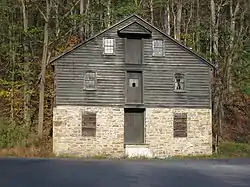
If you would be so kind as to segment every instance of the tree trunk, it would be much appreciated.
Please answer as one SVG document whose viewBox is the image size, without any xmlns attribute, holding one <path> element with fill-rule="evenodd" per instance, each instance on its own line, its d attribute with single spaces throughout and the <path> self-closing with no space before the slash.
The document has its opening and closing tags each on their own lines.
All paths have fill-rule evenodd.
<svg viewBox="0 0 250 187">
<path fill-rule="evenodd" d="M 186 46 L 187 44 L 187 40 L 189 25 L 190 24 L 193 14 L 193 2 L 191 2 L 190 12 L 185 28 L 185 35 L 184 42 Z"/>
<path fill-rule="evenodd" d="M 81 0 L 80 3 L 80 14 L 81 18 L 80 25 L 80 36 L 82 41 L 83 41 L 87 38 L 90 37 L 89 30 L 89 23 L 88 14 L 89 0 Z"/>
<path fill-rule="evenodd" d="M 12 68 L 11 75 L 11 93 L 10 91 L 11 97 L 11 104 L 10 108 L 11 116 L 10 114 L 11 123 L 13 124 L 15 120 L 14 119 L 14 110 L 15 106 L 14 108 L 15 101 L 14 92 L 15 94 L 14 89 L 15 73 L 16 56 L 15 47 L 13 45 L 12 41 L 10 40 L 10 46 L 9 46 L 11 50 L 11 65 L 12 63 L 11 68 Z M 14 38 L 13 33 L 11 33 L 11 29 L 9 29 L 9 35 L 10 39 L 12 37 Z"/>
<path fill-rule="evenodd" d="M 212 25 L 211 23 L 209 30 L 209 59 L 211 63 L 213 60 L 213 38 L 212 29 Z"/>
<path fill-rule="evenodd" d="M 196 12 L 196 51 L 199 52 L 200 52 L 200 28 L 201 30 L 200 25 L 200 0 L 197 0 L 196 3 L 197 7 Z"/>
<path fill-rule="evenodd" d="M 169 2 L 170 4 L 169 0 L 168 1 L 166 4 L 166 6 L 164 10 L 164 18 L 165 22 L 164 25 L 166 34 L 170 35 L 171 34 L 170 21 L 171 21 L 170 18 L 170 6 Z"/>
<path fill-rule="evenodd" d="M 80 3 L 80 17 L 81 15 L 80 24 L 80 36 L 82 42 L 84 39 L 84 4 L 85 0 L 81 0 Z"/>
<path fill-rule="evenodd" d="M 174 38 L 177 39 L 177 30 L 176 19 L 176 15 L 174 9 L 174 0 L 171 1 L 171 5 L 173 20 L 173 26 L 174 34 Z"/>
<path fill-rule="evenodd" d="M 30 66 L 29 59 L 27 56 L 28 51 L 29 53 L 28 45 L 28 41 L 27 37 L 28 31 L 28 15 L 26 7 L 25 0 L 21 0 L 22 6 L 23 21 L 24 39 L 24 73 L 23 77 L 24 83 L 24 122 L 27 127 L 31 126 L 30 125 L 31 116 L 30 113 L 30 106 L 29 108 L 31 98 L 30 91 L 30 85 L 29 87 L 30 81 Z"/>
<path fill-rule="evenodd" d="M 85 22 L 85 37 L 88 38 L 92 36 L 90 29 L 90 24 L 91 24 L 89 20 L 91 19 L 88 17 L 89 11 L 89 2 L 90 4 L 89 0 L 85 0 L 85 15 L 87 22 L 86 24 Z"/>
<path fill-rule="evenodd" d="M 11 81 L 12 81 L 11 88 L 11 121 L 13 124 L 15 120 L 14 119 L 14 110 L 15 106 L 14 108 L 15 101 L 14 92 L 15 94 L 14 89 L 15 73 L 15 63 L 16 55 L 15 50 L 13 47 L 12 58 L 12 66 Z"/>
<path fill-rule="evenodd" d="M 151 15 L 150 19 L 150 23 L 153 24 L 154 20 L 154 13 L 153 4 L 153 0 L 150 0 L 150 15 Z"/>
<path fill-rule="evenodd" d="M 107 5 L 107 18 L 106 27 L 110 27 L 111 25 L 111 0 L 108 0 Z"/>
<path fill-rule="evenodd" d="M 213 48 L 213 52 L 215 56 L 214 58 L 216 59 L 217 58 L 219 54 L 218 47 L 219 42 L 218 40 L 219 36 L 218 23 L 219 22 L 218 18 L 216 14 L 216 8 L 214 0 L 211 0 L 211 12 L 212 28 L 212 32 Z"/>
<path fill-rule="evenodd" d="M 229 51 L 230 53 L 228 57 L 227 70 L 227 84 L 228 92 L 231 92 L 232 90 L 232 82 L 231 69 L 233 60 L 234 52 L 233 48 L 235 40 L 235 36 L 236 28 L 235 30 L 236 22 L 236 16 L 239 10 L 239 2 L 237 2 L 237 4 L 234 10 L 233 9 L 233 2 L 234 1 L 230 0 L 230 36 Z"/>
<path fill-rule="evenodd" d="M 46 0 L 46 14 L 44 26 L 44 35 L 43 50 L 41 66 L 41 77 L 40 84 L 39 89 L 40 87 L 39 94 L 39 115 L 38 130 L 38 134 L 39 138 L 42 138 L 43 133 L 43 129 L 44 111 L 44 96 L 45 82 L 46 66 L 48 59 L 48 52 L 49 34 L 49 23 L 51 6 L 51 2 L 48 0 Z"/>
<path fill-rule="evenodd" d="M 176 24 L 176 39 L 180 41 L 181 39 L 181 26 L 182 12 L 182 6 L 183 6 L 181 1 L 179 0 L 177 4 L 177 9 Z"/>
<path fill-rule="evenodd" d="M 215 23 L 219 20 L 216 20 L 216 9 L 215 5 L 214 0 L 212 0 L 210 1 L 211 11 L 211 41 L 212 39 L 211 48 L 211 55 L 212 53 L 211 59 L 213 60 L 218 58 L 218 32 L 217 23 Z M 213 110 L 213 115 L 216 125 L 213 126 L 216 127 L 215 137 L 216 139 L 215 151 L 218 152 L 218 146 L 220 131 L 221 124 L 220 111 L 220 101 L 221 103 L 220 96 L 220 92 L 218 86 L 217 87 L 215 80 L 214 83 L 214 91 Z M 215 72 L 215 77 L 218 82 L 218 71 Z M 218 61 L 215 61 L 216 65 L 218 66 Z"/>
<path fill-rule="evenodd" d="M 59 17 L 59 4 L 60 0 L 56 0 L 55 8 L 55 12 L 56 16 L 55 14 L 56 22 L 55 34 L 57 38 L 58 37 L 60 32 Z"/>
</svg>

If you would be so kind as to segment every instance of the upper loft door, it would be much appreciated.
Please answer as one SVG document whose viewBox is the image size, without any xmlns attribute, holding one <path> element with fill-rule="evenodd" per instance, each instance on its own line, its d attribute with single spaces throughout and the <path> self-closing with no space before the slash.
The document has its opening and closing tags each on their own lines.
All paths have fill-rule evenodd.
<svg viewBox="0 0 250 187">
<path fill-rule="evenodd" d="M 127 83 L 126 90 L 127 88 L 126 95 L 126 101 L 127 103 L 136 104 L 141 104 L 143 100 L 142 99 L 142 80 L 142 72 L 134 72 L 128 71 L 127 74 Z"/>
<path fill-rule="evenodd" d="M 143 50 L 143 40 L 140 38 L 126 38 L 125 41 L 126 41 L 125 48 L 126 48 L 125 52 L 126 58 L 125 56 L 126 62 L 126 63 L 133 64 L 142 64 Z"/>
</svg>

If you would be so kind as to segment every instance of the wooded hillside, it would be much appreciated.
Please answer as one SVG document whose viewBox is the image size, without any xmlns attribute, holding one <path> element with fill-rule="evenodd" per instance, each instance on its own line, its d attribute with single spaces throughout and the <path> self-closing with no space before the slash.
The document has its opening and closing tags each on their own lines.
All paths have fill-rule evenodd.
<svg viewBox="0 0 250 187">
<path fill-rule="evenodd" d="M 78 44 L 131 14 L 135 13 L 212 62 L 217 68 L 214 74 L 213 104 L 214 128 L 214 136 L 218 135 L 223 139 L 244 142 L 250 141 L 250 20 L 250 3 L 245 0 L 115 0 L 1 0 L 0 5 L 0 67 L 0 147 L 25 146 L 33 142 L 36 137 L 50 140 L 52 128 L 53 88 L 53 70 L 49 63 L 50 59 Z"/>
</svg>

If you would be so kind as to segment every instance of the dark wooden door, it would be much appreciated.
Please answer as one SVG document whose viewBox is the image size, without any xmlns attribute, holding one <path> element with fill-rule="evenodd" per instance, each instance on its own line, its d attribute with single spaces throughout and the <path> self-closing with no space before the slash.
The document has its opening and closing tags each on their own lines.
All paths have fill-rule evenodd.
<svg viewBox="0 0 250 187">
<path fill-rule="evenodd" d="M 127 83 L 126 90 L 127 88 L 126 95 L 126 99 L 127 103 L 134 103 L 139 104 L 137 103 L 142 103 L 142 72 L 127 72 Z"/>
<path fill-rule="evenodd" d="M 127 38 L 126 41 L 126 52 L 125 50 L 126 56 L 126 63 L 135 64 L 140 64 L 142 63 L 143 49 L 142 51 L 143 47 L 142 39 L 133 39 Z"/>
<path fill-rule="evenodd" d="M 124 143 L 127 144 L 140 144 L 144 143 L 144 110 L 140 109 L 125 109 L 125 116 L 124 135 Z"/>
</svg>

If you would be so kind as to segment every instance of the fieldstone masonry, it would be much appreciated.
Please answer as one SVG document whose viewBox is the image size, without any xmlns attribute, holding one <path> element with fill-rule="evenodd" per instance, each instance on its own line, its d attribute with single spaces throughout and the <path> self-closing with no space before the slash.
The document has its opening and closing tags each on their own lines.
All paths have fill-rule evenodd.
<svg viewBox="0 0 250 187">
<path fill-rule="evenodd" d="M 121 157 L 125 155 L 125 151 L 123 138 L 124 134 L 124 109 L 117 107 L 86 107 L 64 106 L 59 106 L 54 109 L 53 124 L 53 150 L 56 155 L 92 156 L 103 155 L 114 157 Z M 207 155 L 212 154 L 212 134 L 211 109 L 180 109 L 158 108 L 147 108 L 145 115 L 145 145 L 143 147 L 147 146 L 154 157 L 164 157 L 176 155 Z M 82 122 L 81 115 L 82 111 L 87 111 L 96 112 L 97 119 L 96 136 L 92 137 L 86 137 L 82 136 Z M 187 113 L 187 138 L 173 138 L 173 116 L 174 112 L 183 112 Z"/>
<path fill-rule="evenodd" d="M 154 108 L 150 108 L 146 110 L 146 123 L 145 127 L 146 132 L 145 143 L 149 145 L 149 149 L 152 150 L 155 157 L 163 157 L 177 155 L 208 155 L 212 154 L 212 132 L 211 109 L 170 109 Z M 187 113 L 187 137 L 183 138 L 173 138 L 173 118 L 175 112 L 181 112 Z"/>
<path fill-rule="evenodd" d="M 54 123 L 53 128 L 53 150 L 56 155 L 67 155 L 88 156 L 107 155 L 115 157 L 119 157 L 123 156 L 124 152 L 123 138 L 124 110 L 123 108 L 94 107 L 73 107 L 59 106 L 54 109 L 54 114 L 53 119 Z M 82 124 L 81 113 L 85 111 L 96 112 L 96 123 L 97 121 L 96 130 L 96 134 L 94 137 L 88 136 L 82 136 Z"/>
</svg>

